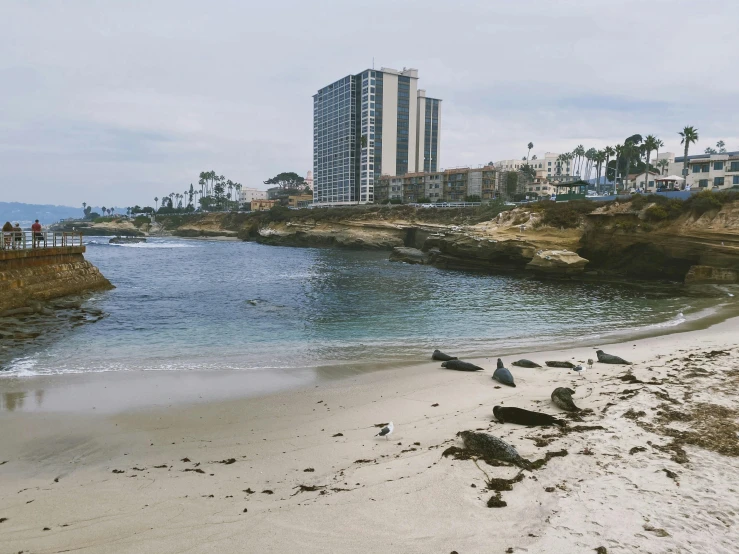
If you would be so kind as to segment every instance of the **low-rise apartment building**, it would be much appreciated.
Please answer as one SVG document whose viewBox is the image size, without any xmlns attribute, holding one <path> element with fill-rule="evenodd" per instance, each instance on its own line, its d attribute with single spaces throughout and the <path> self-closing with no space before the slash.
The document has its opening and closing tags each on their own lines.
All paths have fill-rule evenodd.
<svg viewBox="0 0 739 554">
<path fill-rule="evenodd" d="M 739 151 L 718 154 L 700 154 L 688 156 L 688 174 L 686 180 L 686 185 L 694 189 L 726 189 L 739 185 Z M 667 172 L 671 175 L 682 175 L 684 157 L 676 157 L 669 166 Z"/>
<path fill-rule="evenodd" d="M 536 159 L 531 158 L 528 163 L 536 172 L 536 179 L 542 181 L 550 177 L 557 175 L 570 175 L 570 161 L 560 162 L 557 161 L 560 155 L 559 153 L 546 152 L 543 157 L 536 157 Z M 495 168 L 501 171 L 517 171 L 522 169 L 526 165 L 526 160 L 514 160 L 502 160 L 494 163 Z"/>
<path fill-rule="evenodd" d="M 296 209 L 305 208 L 309 207 L 313 202 L 313 194 L 304 194 L 302 195 L 294 195 L 288 196 L 288 207 Z"/>
<path fill-rule="evenodd" d="M 500 196 L 497 186 L 497 171 L 491 166 L 476 168 L 460 168 L 450 169 L 439 172 L 415 173 L 405 175 L 401 177 L 395 176 L 382 176 L 379 181 L 375 183 L 375 203 L 385 203 L 389 201 L 408 203 L 427 202 L 431 203 L 444 202 L 461 202 L 473 200 L 490 200 Z"/>
<path fill-rule="evenodd" d="M 253 188 L 244 187 L 238 191 L 238 200 L 241 204 L 245 203 L 249 203 L 255 200 L 267 200 L 267 192 Z"/>
<path fill-rule="evenodd" d="M 251 201 L 251 211 L 266 211 L 270 210 L 274 206 L 279 204 L 279 200 L 256 199 Z"/>
</svg>

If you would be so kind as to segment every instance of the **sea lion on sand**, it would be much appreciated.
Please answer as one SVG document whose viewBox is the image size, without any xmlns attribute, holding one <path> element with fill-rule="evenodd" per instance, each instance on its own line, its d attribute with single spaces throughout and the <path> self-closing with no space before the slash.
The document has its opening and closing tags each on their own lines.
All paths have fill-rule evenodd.
<svg viewBox="0 0 739 554">
<path fill-rule="evenodd" d="M 546 366 L 551 367 L 567 368 L 570 369 L 575 367 L 575 364 L 572 363 L 568 361 L 545 361 Z"/>
<path fill-rule="evenodd" d="M 516 387 L 513 376 L 508 369 L 503 366 L 501 359 L 498 359 L 497 363 L 497 367 L 494 373 L 492 378 L 503 384 L 514 387 Z"/>
<path fill-rule="evenodd" d="M 540 368 L 541 366 L 532 361 L 526 359 L 522 359 L 517 361 L 512 362 L 512 366 L 516 366 L 528 368 Z"/>
<path fill-rule="evenodd" d="M 457 360 L 459 358 L 451 356 L 450 356 L 444 353 L 437 349 L 433 351 L 432 356 L 432 360 L 445 361 L 453 360 Z"/>
<path fill-rule="evenodd" d="M 581 411 L 574 403 L 572 399 L 573 390 L 565 387 L 558 387 L 552 392 L 551 397 L 552 402 L 558 407 L 566 411 L 570 411 L 574 412 Z"/>
<path fill-rule="evenodd" d="M 598 360 L 601 363 L 613 364 L 632 365 L 631 362 L 626 361 L 620 357 L 612 355 L 605 353 L 601 350 L 597 350 L 596 352 Z"/>
<path fill-rule="evenodd" d="M 490 458 L 512 463 L 524 469 L 530 469 L 530 463 L 519 455 L 515 448 L 501 439 L 491 435 L 479 432 L 471 431 L 463 431 L 458 434 L 462 439 L 467 450 L 483 458 Z"/>
<path fill-rule="evenodd" d="M 514 407 L 495 406 L 493 410 L 495 418 L 502 423 L 512 423 L 530 426 L 544 426 L 557 425 L 564 428 L 566 422 L 547 414 L 536 412 Z"/>
<path fill-rule="evenodd" d="M 461 371 L 479 371 L 485 369 L 476 365 L 458 360 L 450 360 L 442 362 L 442 367 L 447 369 L 451 369 Z"/>
</svg>

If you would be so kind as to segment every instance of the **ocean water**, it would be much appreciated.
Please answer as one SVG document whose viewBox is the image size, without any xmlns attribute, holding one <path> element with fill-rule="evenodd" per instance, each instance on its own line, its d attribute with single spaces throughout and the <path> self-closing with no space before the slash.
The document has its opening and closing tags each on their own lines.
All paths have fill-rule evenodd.
<svg viewBox="0 0 739 554">
<path fill-rule="evenodd" d="M 117 288 L 112 291 L 93 294 L 84 304 L 108 314 L 96 323 L 81 325 L 36 348 L 26 349 L 6 364 L 2 376 L 21 376 L 138 370 L 224 370 L 282 372 L 317 367 L 372 368 L 382 364 L 427 361 L 434 347 L 464 356 L 496 356 L 529 346 L 544 348 L 606 339 L 618 334 L 676 326 L 716 306 L 716 299 L 690 298 L 664 291 L 656 295 L 628 285 L 541 281 L 512 276 L 490 276 L 388 262 L 387 253 L 263 246 L 255 243 L 154 238 L 141 245 L 108 245 L 108 238 L 87 237 L 87 256 Z"/>
</svg>

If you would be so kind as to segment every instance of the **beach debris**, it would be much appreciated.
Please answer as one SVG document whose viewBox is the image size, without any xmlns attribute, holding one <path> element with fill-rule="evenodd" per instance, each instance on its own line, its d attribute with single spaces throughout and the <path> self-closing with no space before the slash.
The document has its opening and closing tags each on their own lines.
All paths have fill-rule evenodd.
<svg viewBox="0 0 739 554">
<path fill-rule="evenodd" d="M 435 403 L 430 406 L 432 407 L 438 407 L 439 405 L 439 403 Z"/>
<path fill-rule="evenodd" d="M 530 463 L 530 469 L 539 469 L 543 467 L 552 459 L 556 457 L 564 457 L 568 455 L 568 450 L 563 449 L 559 451 L 551 451 L 546 453 L 544 457 L 535 461 Z"/>
<path fill-rule="evenodd" d="M 601 350 L 596 351 L 598 361 L 601 363 L 614 364 L 628 365 L 632 365 L 631 363 L 617 356 L 608 354 Z"/>
<path fill-rule="evenodd" d="M 636 453 L 645 451 L 648 450 L 644 447 L 636 446 L 630 449 L 629 454 L 632 455 Z"/>
<path fill-rule="evenodd" d="M 481 367 L 468 362 L 464 362 L 459 360 L 450 360 L 442 363 L 442 367 L 448 369 L 460 371 L 480 371 L 485 369 Z"/>
<path fill-rule="evenodd" d="M 653 532 L 656 536 L 661 537 L 665 537 L 670 536 L 668 532 L 665 529 L 661 528 L 656 528 L 651 525 L 647 524 L 646 523 L 643 527 L 645 531 Z"/>
<path fill-rule="evenodd" d="M 308 492 L 321 491 L 324 493 L 323 489 L 326 489 L 327 486 L 307 485 L 301 485 L 294 487 L 294 489 L 299 489 L 295 493 L 289 496 L 294 496 L 302 492 Z"/>
<path fill-rule="evenodd" d="M 534 362 L 527 359 L 522 359 L 512 362 L 512 365 L 515 366 L 529 368 L 538 368 L 542 367 L 542 366 Z"/>
<path fill-rule="evenodd" d="M 315 470 L 315 469 L 311 467 L 312 468 L 307 468 L 302 471 L 304 472 L 314 472 Z"/>
<path fill-rule="evenodd" d="M 199 468 L 187 468 L 181 471 L 186 472 L 194 472 L 202 474 L 206 473 L 205 472 L 205 471 Z"/>
<path fill-rule="evenodd" d="M 342 437 L 344 436 L 343 433 L 339 433 L 341 432 L 337 433 L 333 435 L 332 434 L 332 438 L 338 437 Z"/>
<path fill-rule="evenodd" d="M 394 426 L 392 421 L 387 424 L 387 426 L 383 427 L 380 431 L 376 436 L 384 436 L 387 440 L 394 430 Z"/>
<path fill-rule="evenodd" d="M 4 517 L 0 518 L 0 523 L 4 523 L 2 522 L 8 521 L 8 518 Z"/>
<path fill-rule="evenodd" d="M 123 470 L 114 469 L 113 471 L 112 469 L 112 473 L 117 474 L 121 474 L 126 472 Z"/>
<path fill-rule="evenodd" d="M 166 464 L 162 464 L 162 465 L 153 466 L 153 468 L 159 469 L 163 468 L 167 468 L 168 466 Z"/>
<path fill-rule="evenodd" d="M 432 356 L 432 360 L 443 361 L 457 360 L 458 358 L 454 356 L 451 356 L 440 351 L 440 350 L 437 349 L 433 351 Z"/>
<path fill-rule="evenodd" d="M 274 493 L 274 491 L 267 489 L 266 489 L 262 491 L 262 494 L 273 495 Z"/>
<path fill-rule="evenodd" d="M 253 494 L 256 492 L 251 489 L 252 488 L 248 488 L 242 491 L 243 492 L 247 494 Z"/>
<path fill-rule="evenodd" d="M 362 459 L 355 460 L 354 464 L 361 464 L 372 463 L 376 461 L 377 460 L 363 459 Z"/>
<path fill-rule="evenodd" d="M 189 458 L 185 457 L 186 458 L 183 458 L 179 461 L 187 463 L 191 461 Z"/>
<path fill-rule="evenodd" d="M 663 469 L 663 470 L 667 476 L 669 478 L 674 480 L 677 486 L 681 486 L 678 480 L 678 474 L 668 469 L 664 468 Z"/>
<path fill-rule="evenodd" d="M 381 428 L 387 426 L 389 422 L 384 422 L 386 423 L 382 423 L 374 424 L 374 427 L 379 428 Z"/>
<path fill-rule="evenodd" d="M 545 363 L 547 367 L 552 367 L 572 369 L 576 365 L 568 361 L 545 361 Z"/>
<path fill-rule="evenodd" d="M 515 407 L 494 406 L 493 412 L 496 419 L 502 423 L 512 423 L 530 426 L 544 426 L 557 425 L 563 428 L 566 424 L 565 421 L 544 413 L 531 411 Z"/>
<path fill-rule="evenodd" d="M 566 387 L 558 387 L 552 392 L 551 397 L 552 402 L 558 407 L 566 411 L 575 412 L 581 411 L 574 403 L 572 396 L 575 391 Z"/>
<path fill-rule="evenodd" d="M 226 459 L 219 461 L 213 463 L 218 463 L 226 465 L 228 465 L 232 464 L 236 462 L 236 459 L 234 458 L 228 458 L 230 459 Z"/>
<path fill-rule="evenodd" d="M 608 554 L 607 548 L 603 546 L 600 546 L 595 549 L 596 554 Z"/>
<path fill-rule="evenodd" d="M 506 507 L 507 503 L 501 499 L 501 492 L 496 492 L 487 502 L 487 508 L 497 508 Z"/>
</svg>

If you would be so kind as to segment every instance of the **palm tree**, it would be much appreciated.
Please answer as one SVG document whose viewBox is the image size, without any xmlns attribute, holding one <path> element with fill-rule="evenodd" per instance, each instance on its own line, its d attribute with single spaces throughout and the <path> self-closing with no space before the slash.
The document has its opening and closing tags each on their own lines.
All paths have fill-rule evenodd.
<svg viewBox="0 0 739 554">
<path fill-rule="evenodd" d="M 528 151 L 526 159 L 528 165 L 530 154 L 531 149 L 533 149 L 534 145 L 532 142 L 529 142 L 527 146 L 528 147 Z"/>
<path fill-rule="evenodd" d="M 101 209 L 101 210 L 103 213 L 104 216 L 106 212 L 106 208 L 104 205 Z"/>
<path fill-rule="evenodd" d="M 608 167 L 610 160 L 615 154 L 615 150 L 610 146 L 606 146 L 603 151 L 604 152 L 606 157 L 605 161 L 606 175 L 605 173 L 606 181 L 607 183 L 608 181 Z M 615 177 L 615 172 L 614 175 Z"/>
<path fill-rule="evenodd" d="M 685 179 L 685 183 L 687 186 L 688 166 L 688 157 L 689 147 L 691 143 L 696 143 L 699 138 L 698 129 L 696 129 L 692 126 L 686 126 L 683 130 L 678 133 L 682 138 L 680 143 L 684 145 L 683 170 L 683 178 Z"/>
<path fill-rule="evenodd" d="M 656 139 L 657 146 L 656 147 L 656 153 L 655 162 L 658 162 L 659 160 L 659 149 L 665 146 L 662 140 L 660 139 Z"/>
<path fill-rule="evenodd" d="M 614 193 L 618 188 L 618 179 L 620 163 L 621 159 L 623 155 L 624 146 L 619 144 L 615 146 L 616 162 L 614 170 Z M 622 187 L 624 187 L 623 176 L 622 178 Z"/>
<path fill-rule="evenodd" d="M 158 204 L 159 198 L 157 197 L 154 198 L 155 202 L 155 211 L 158 211 Z"/>
<path fill-rule="evenodd" d="M 669 161 L 666 159 L 659 159 L 656 164 L 660 169 L 660 174 L 665 176 L 667 168 L 669 165 Z"/>
<path fill-rule="evenodd" d="M 643 144 L 643 148 L 645 153 L 646 162 L 645 175 L 645 191 L 649 184 L 649 179 L 650 163 L 651 151 L 655 150 L 659 148 L 659 143 L 658 139 L 654 136 L 650 134 L 645 139 Z"/>
</svg>

